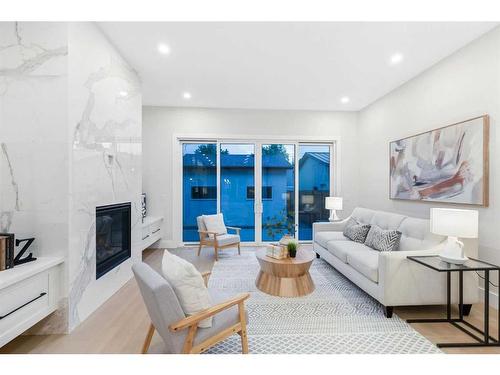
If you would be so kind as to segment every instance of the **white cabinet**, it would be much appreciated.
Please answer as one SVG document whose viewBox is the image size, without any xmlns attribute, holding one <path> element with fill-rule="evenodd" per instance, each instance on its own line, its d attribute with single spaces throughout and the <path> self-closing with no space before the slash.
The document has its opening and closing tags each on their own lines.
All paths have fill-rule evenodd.
<svg viewBox="0 0 500 375">
<path fill-rule="evenodd" d="M 144 219 L 144 223 L 142 225 L 142 240 L 141 249 L 143 250 L 147 248 L 162 238 L 162 229 L 161 229 L 163 221 L 163 217 L 156 217 L 148 216 Z"/>
<path fill-rule="evenodd" d="M 63 258 L 43 258 L 0 272 L 0 347 L 4 345 L 56 310 L 62 294 L 62 268 Z"/>
</svg>

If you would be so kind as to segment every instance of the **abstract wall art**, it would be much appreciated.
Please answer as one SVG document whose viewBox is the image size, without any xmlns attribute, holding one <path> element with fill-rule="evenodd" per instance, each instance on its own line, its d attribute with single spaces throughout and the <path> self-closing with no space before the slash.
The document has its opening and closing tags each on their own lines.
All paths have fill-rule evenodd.
<svg viewBox="0 0 500 375">
<path fill-rule="evenodd" d="M 489 116 L 485 115 L 468 120 L 391 142 L 389 151 L 390 155 L 390 198 L 393 199 L 488 206 L 489 164 L 488 148 L 489 140 Z"/>
</svg>

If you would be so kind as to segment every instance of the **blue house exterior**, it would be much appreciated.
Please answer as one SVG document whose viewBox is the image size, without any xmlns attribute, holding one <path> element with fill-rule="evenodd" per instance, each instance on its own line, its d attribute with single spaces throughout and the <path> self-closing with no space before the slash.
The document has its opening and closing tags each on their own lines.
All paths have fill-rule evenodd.
<svg viewBox="0 0 500 375">
<path fill-rule="evenodd" d="M 300 158 L 299 165 L 299 240 L 312 240 L 312 223 L 319 221 L 328 221 L 329 213 L 324 207 L 325 198 L 330 195 L 330 152 L 307 152 Z M 313 203 L 305 203 L 303 202 L 312 202 Z"/>
<path fill-rule="evenodd" d="M 254 155 L 222 154 L 220 155 L 221 173 L 220 193 L 221 201 L 221 211 L 224 215 L 226 225 L 242 228 L 242 241 L 255 241 L 255 222 L 254 207 L 255 187 L 254 170 L 255 164 Z M 283 224 L 287 217 L 290 225 L 294 220 L 294 167 L 282 153 L 273 155 L 263 155 L 262 164 L 263 168 L 262 173 L 263 222 L 262 238 L 265 242 L 279 239 L 289 229 Z M 205 214 L 215 214 L 217 210 L 217 194 L 216 157 L 215 153 L 208 155 L 200 153 L 184 154 L 183 163 L 183 241 L 194 242 L 200 240 L 197 232 L 196 217 Z M 324 208 L 324 198 L 329 195 L 329 181 L 330 165 L 329 153 L 314 152 L 306 152 L 299 161 L 299 240 L 312 240 L 312 222 L 328 219 L 328 212 Z M 280 223 L 282 229 L 269 234 L 269 227 L 277 226 L 274 223 Z M 303 195 L 309 196 L 304 201 L 314 203 L 304 203 Z"/>
<path fill-rule="evenodd" d="M 254 206 L 255 188 L 254 173 L 255 161 L 253 155 L 241 155 L 221 154 L 220 158 L 221 168 L 221 211 L 224 215 L 226 225 L 240 227 L 243 241 L 255 241 L 255 227 Z M 217 212 L 216 171 L 215 155 L 193 154 L 184 154 L 183 167 L 183 240 L 187 242 L 198 241 L 199 237 L 197 232 L 196 217 L 203 214 L 213 214 Z M 277 214 L 287 209 L 284 197 L 290 185 L 290 173 L 293 173 L 293 167 L 283 155 L 265 155 L 262 160 L 263 170 L 263 207 L 265 213 Z M 263 234 L 264 240 L 270 240 Z"/>
</svg>

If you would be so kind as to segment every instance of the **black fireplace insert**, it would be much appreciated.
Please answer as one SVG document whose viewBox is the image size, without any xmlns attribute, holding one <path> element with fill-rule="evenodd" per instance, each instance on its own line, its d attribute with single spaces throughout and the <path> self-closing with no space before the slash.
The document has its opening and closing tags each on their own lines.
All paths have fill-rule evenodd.
<svg viewBox="0 0 500 375">
<path fill-rule="evenodd" d="M 131 202 L 126 203 L 96 207 L 96 278 L 99 278 L 126 260 L 131 257 Z"/>
</svg>

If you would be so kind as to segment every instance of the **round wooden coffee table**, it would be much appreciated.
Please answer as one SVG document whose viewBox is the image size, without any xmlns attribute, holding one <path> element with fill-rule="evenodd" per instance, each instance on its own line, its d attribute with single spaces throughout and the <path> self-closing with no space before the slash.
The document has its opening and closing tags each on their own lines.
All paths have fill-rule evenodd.
<svg viewBox="0 0 500 375">
<path fill-rule="evenodd" d="M 261 248 L 256 251 L 256 256 L 260 264 L 261 269 L 256 280 L 256 285 L 258 289 L 265 293 L 276 296 L 287 297 L 297 297 L 306 295 L 314 291 L 314 284 L 309 272 L 311 264 L 315 257 L 314 251 L 308 249 L 300 248 L 297 252 L 296 258 L 276 259 L 266 256 L 266 248 Z"/>
</svg>

